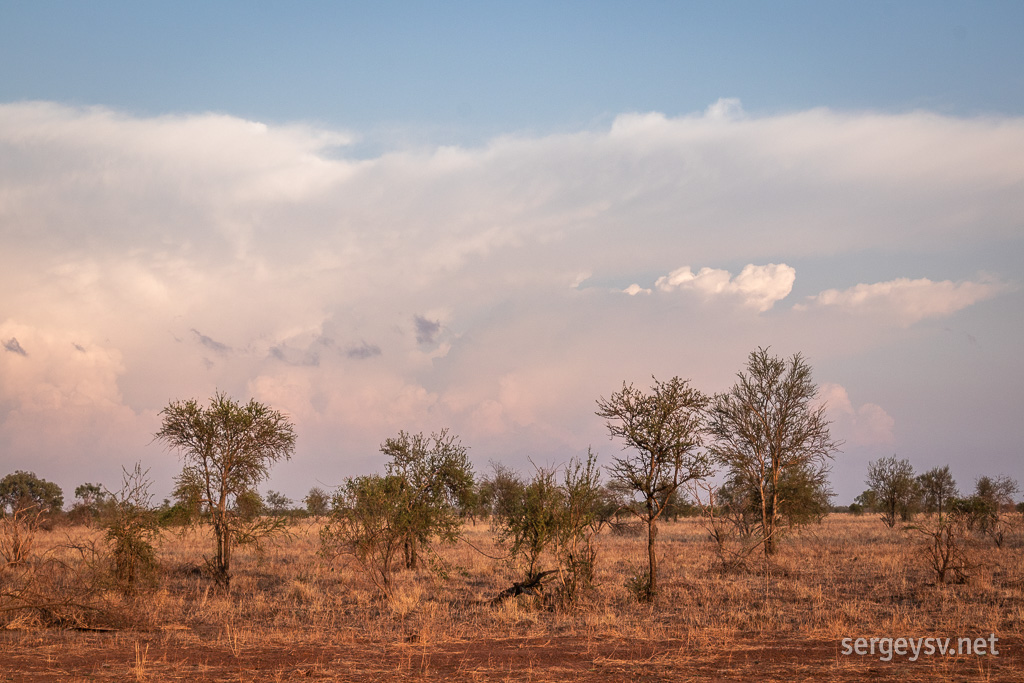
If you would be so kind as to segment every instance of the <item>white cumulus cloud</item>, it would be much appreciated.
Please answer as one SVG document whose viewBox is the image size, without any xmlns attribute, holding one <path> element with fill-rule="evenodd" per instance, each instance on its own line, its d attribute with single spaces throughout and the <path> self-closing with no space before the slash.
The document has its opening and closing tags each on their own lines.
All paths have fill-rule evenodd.
<svg viewBox="0 0 1024 683">
<path fill-rule="evenodd" d="M 763 312 L 772 308 L 776 302 L 782 300 L 791 292 L 795 277 L 795 269 L 785 264 L 773 264 L 759 265 L 749 264 L 734 278 L 729 271 L 704 267 L 694 274 L 689 266 L 681 267 L 658 279 L 654 285 L 664 293 L 679 290 L 694 291 L 708 297 L 722 295 L 738 296 L 745 304 Z"/>
</svg>

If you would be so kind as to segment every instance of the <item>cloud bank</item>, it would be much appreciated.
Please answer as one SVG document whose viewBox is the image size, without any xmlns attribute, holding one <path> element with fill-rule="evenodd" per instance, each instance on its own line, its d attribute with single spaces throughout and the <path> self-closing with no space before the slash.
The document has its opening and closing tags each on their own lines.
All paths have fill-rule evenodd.
<svg viewBox="0 0 1024 683">
<path fill-rule="evenodd" d="M 22 459 L 61 468 L 89 458 L 119 465 L 147 452 L 158 412 L 170 399 L 210 396 L 215 388 L 269 402 L 295 416 L 300 432 L 299 461 L 342 474 L 373 466 L 377 444 L 397 430 L 453 428 L 479 458 L 557 457 L 606 441 L 592 402 L 623 382 L 680 374 L 711 390 L 724 388 L 752 347 L 773 344 L 782 353 L 802 350 L 830 373 L 904 337 L 894 330 L 952 317 L 983 300 L 997 301 L 1012 289 L 975 275 L 988 265 L 978 261 L 964 274 L 908 279 L 899 271 L 872 285 L 836 281 L 788 306 L 803 265 L 879 251 L 912 256 L 922 249 L 1019 249 L 1024 206 L 1024 119 L 952 118 L 925 112 L 886 114 L 813 110 L 766 117 L 747 116 L 737 102 L 722 101 L 699 115 L 623 114 L 608 129 L 533 137 L 507 135 L 476 148 L 400 148 L 369 159 L 347 158 L 348 133 L 303 126 L 271 126 L 218 113 L 144 118 L 104 109 L 35 102 L 0 105 L 0 336 L 0 447 Z M 65 437 L 35 438 L 56 423 Z M 866 425 L 884 423 L 856 409 L 853 414 Z"/>
</svg>

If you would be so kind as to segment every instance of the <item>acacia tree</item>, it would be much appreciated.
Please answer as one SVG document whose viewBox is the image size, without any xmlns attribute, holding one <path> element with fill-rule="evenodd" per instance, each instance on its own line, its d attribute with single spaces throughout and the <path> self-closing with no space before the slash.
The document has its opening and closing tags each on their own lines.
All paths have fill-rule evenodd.
<svg viewBox="0 0 1024 683">
<path fill-rule="evenodd" d="M 991 477 L 982 475 L 976 482 L 975 495 L 959 504 L 961 511 L 967 512 L 972 519 L 971 527 L 977 525 L 982 533 L 991 537 L 997 547 L 1002 547 L 1005 539 L 1005 524 L 1000 513 L 1006 509 L 1013 509 L 1013 497 L 1020 491 L 1016 481 L 1006 476 Z"/>
<path fill-rule="evenodd" d="M 767 348 L 760 348 L 749 355 L 747 371 L 738 373 L 738 381 L 727 393 L 716 395 L 711 403 L 708 429 L 713 439 L 709 449 L 716 462 L 725 467 L 730 480 L 744 487 L 751 494 L 759 522 L 759 536 L 766 558 L 774 554 L 780 526 L 799 517 L 786 515 L 802 499 L 809 499 L 807 487 L 820 489 L 828 496 L 827 481 L 828 463 L 840 444 L 830 437 L 824 405 L 814 406 L 817 388 L 812 380 L 810 367 L 799 353 L 787 361 L 769 355 Z M 794 491 L 793 482 L 803 482 Z"/>
<path fill-rule="evenodd" d="M 195 399 L 171 402 L 161 413 L 164 422 L 156 437 L 169 447 L 178 451 L 184 462 L 183 470 L 177 479 L 178 489 L 198 492 L 198 502 L 208 510 L 213 528 L 216 549 L 214 559 L 210 564 L 217 582 L 226 588 L 230 587 L 230 565 L 232 546 L 242 530 L 236 522 L 233 503 L 238 496 L 252 490 L 269 475 L 269 467 L 280 459 L 289 459 L 294 451 L 296 438 L 293 425 L 284 414 L 254 400 L 243 406 L 218 390 L 211 400 L 209 407 L 202 407 Z"/>
<path fill-rule="evenodd" d="M 926 512 L 937 512 L 940 518 L 948 507 L 951 501 L 955 499 L 959 494 L 955 481 L 948 465 L 941 467 L 935 467 L 917 477 L 918 487 L 921 493 L 923 503 Z"/>
<path fill-rule="evenodd" d="M 913 511 L 920 493 L 919 482 L 915 479 L 912 465 L 907 459 L 899 460 L 894 457 L 884 458 L 869 463 L 866 483 L 874 494 L 874 507 L 882 513 L 881 519 L 890 528 L 895 527 L 898 517 L 904 521 L 910 521 L 913 516 Z"/>
<path fill-rule="evenodd" d="M 0 479 L 0 515 L 8 510 L 12 512 L 16 511 L 20 508 L 36 507 L 45 512 L 58 513 L 63 507 L 63 492 L 58 485 L 38 477 L 32 472 L 18 470 Z"/>
<path fill-rule="evenodd" d="M 655 380 L 649 394 L 624 383 L 621 391 L 613 393 L 609 399 L 599 398 L 597 415 L 606 419 L 610 437 L 622 439 L 631 453 L 623 458 L 615 458 L 608 469 L 614 482 L 633 499 L 628 509 L 643 521 L 648 530 L 648 571 L 642 596 L 651 601 L 657 595 L 657 560 L 655 545 L 658 531 L 657 522 L 678 489 L 686 482 L 705 478 L 712 473 L 708 455 L 702 449 L 702 413 L 709 399 L 685 380 L 674 377 L 666 383 Z"/>
<path fill-rule="evenodd" d="M 379 590 L 386 596 L 391 596 L 393 588 L 393 575 L 406 536 L 401 513 L 404 494 L 401 480 L 392 476 L 369 475 L 347 479 L 332 497 L 332 510 L 328 523 L 320 529 L 321 554 L 329 558 L 342 553 L 352 557 Z"/>
<path fill-rule="evenodd" d="M 312 517 L 322 517 L 328 512 L 330 501 L 330 496 L 326 491 L 319 487 L 313 486 L 303 500 L 308 515 Z"/>
<path fill-rule="evenodd" d="M 1019 492 L 1019 486 L 1017 482 L 1008 476 L 1002 475 L 993 478 L 986 475 L 981 477 L 976 481 L 975 496 L 989 503 L 995 510 L 997 514 L 1005 509 L 1012 509 L 1015 495 Z"/>
<path fill-rule="evenodd" d="M 386 467 L 387 474 L 399 481 L 402 518 L 397 522 L 405 529 L 403 546 L 406 568 L 417 568 L 419 546 L 429 544 L 434 536 L 450 542 L 456 539 L 461 529 L 461 513 L 474 488 L 473 470 L 467 452 L 456 437 L 445 429 L 428 437 L 421 433 L 413 435 L 400 430 L 398 437 L 386 439 L 379 450 L 391 458 Z"/>
<path fill-rule="evenodd" d="M 466 450 L 455 436 L 443 430 L 428 437 L 421 434 L 411 435 L 403 431 L 396 437 L 387 439 L 381 447 L 382 453 L 391 456 L 386 475 L 371 475 L 348 479 L 332 498 L 332 510 L 328 522 L 321 530 L 321 553 L 329 558 L 342 553 L 352 557 L 385 596 L 392 595 L 394 573 L 402 559 L 407 568 L 416 568 L 420 551 L 426 551 L 432 559 L 432 568 L 443 574 L 446 568 L 432 548 L 435 541 L 454 543 L 461 534 L 463 505 L 473 488 L 473 474 Z"/>
</svg>

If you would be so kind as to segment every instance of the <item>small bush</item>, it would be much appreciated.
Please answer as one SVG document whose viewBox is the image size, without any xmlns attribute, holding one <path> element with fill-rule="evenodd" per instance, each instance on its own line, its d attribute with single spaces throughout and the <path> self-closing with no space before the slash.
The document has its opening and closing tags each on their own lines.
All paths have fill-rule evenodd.
<svg viewBox="0 0 1024 683">
<path fill-rule="evenodd" d="M 157 574 L 156 550 L 154 545 L 159 532 L 158 518 L 151 506 L 150 482 L 147 478 L 148 470 L 143 472 L 137 463 L 132 473 L 124 470 L 122 487 L 119 492 L 110 494 L 111 502 L 102 523 L 111 556 L 111 573 L 117 588 L 126 594 L 132 594 L 141 589 L 155 586 Z"/>
<path fill-rule="evenodd" d="M 635 569 L 627 578 L 624 585 L 631 596 L 638 602 L 650 602 L 651 598 L 651 588 L 649 572 L 643 566 Z"/>
<path fill-rule="evenodd" d="M 969 518 L 965 513 L 955 511 L 946 517 L 939 516 L 927 522 L 922 522 L 906 527 L 907 531 L 912 531 L 923 537 L 924 541 L 919 551 L 929 568 L 935 572 L 938 584 L 945 583 L 948 575 L 953 574 L 959 583 L 965 583 L 969 580 L 971 573 L 975 566 L 969 559 L 970 531 Z"/>
</svg>

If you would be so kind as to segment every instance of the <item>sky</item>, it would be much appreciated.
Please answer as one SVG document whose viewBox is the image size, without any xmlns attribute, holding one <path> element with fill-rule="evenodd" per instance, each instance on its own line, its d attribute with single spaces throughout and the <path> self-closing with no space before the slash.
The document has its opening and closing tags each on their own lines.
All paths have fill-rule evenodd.
<svg viewBox="0 0 1024 683">
<path fill-rule="evenodd" d="M 841 447 L 831 467 L 837 504 L 861 493 L 870 460 L 907 457 L 918 472 L 949 464 L 963 492 L 981 475 L 1008 475 L 1024 483 L 1024 291 L 1024 5 L 1016 2 L 778 2 L 268 3 L 0 2 L 0 470 L 26 469 L 63 486 L 67 502 L 86 480 L 117 488 L 123 467 L 148 467 L 158 497 L 168 495 L 181 460 L 153 438 L 168 402 L 225 392 L 242 401 L 254 398 L 290 415 L 299 437 L 294 458 L 275 467 L 266 486 L 294 498 L 383 467 L 379 445 L 400 430 L 457 433 L 481 475 L 499 461 L 525 472 L 595 450 L 603 464 L 624 453 L 595 414 L 597 398 L 678 375 L 708 394 L 727 390 L 757 347 L 808 360 Z"/>
</svg>

